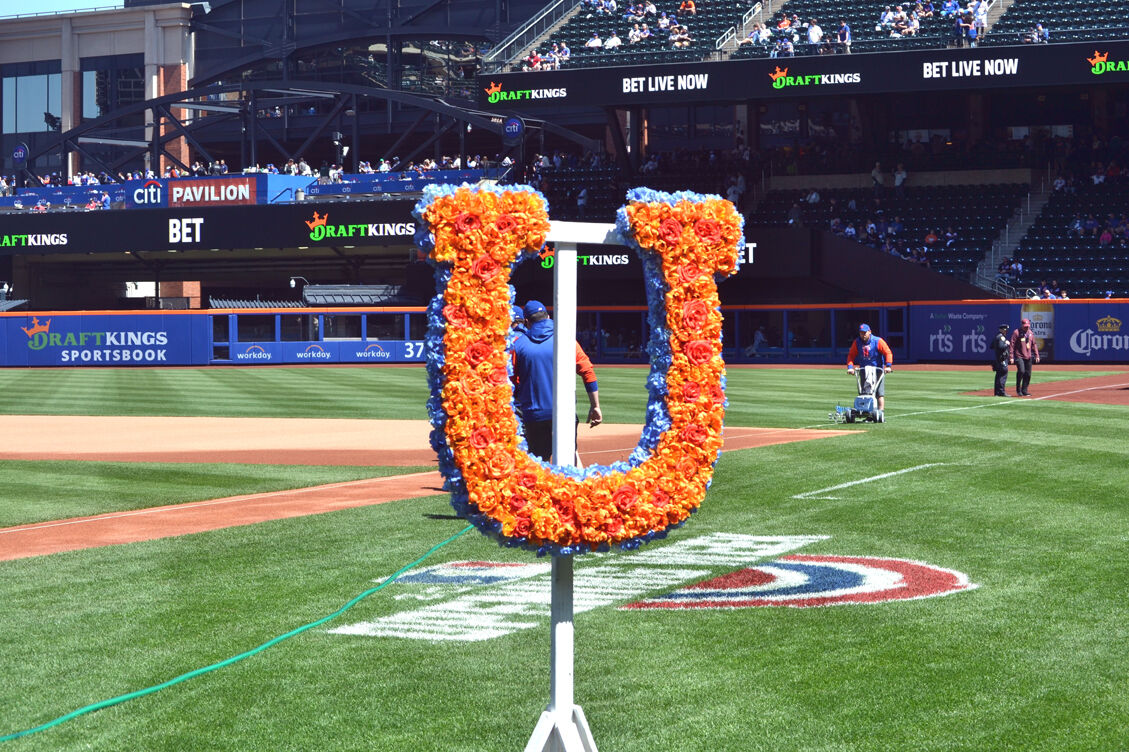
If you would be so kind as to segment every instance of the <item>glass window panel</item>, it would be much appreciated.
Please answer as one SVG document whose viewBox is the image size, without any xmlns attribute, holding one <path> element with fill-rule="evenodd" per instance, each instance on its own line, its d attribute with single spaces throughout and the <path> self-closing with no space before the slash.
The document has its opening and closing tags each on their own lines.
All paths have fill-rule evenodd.
<svg viewBox="0 0 1129 752">
<path fill-rule="evenodd" d="M 271 342 L 275 341 L 274 321 L 275 317 L 271 315 L 240 315 L 237 319 L 237 338 L 239 342 L 260 342 L 264 341 Z"/>
<path fill-rule="evenodd" d="M 325 314 L 325 340 L 361 340 L 361 314 L 348 315 L 332 314 Z"/>
<path fill-rule="evenodd" d="M 16 87 L 16 78 L 4 77 L 2 87 L 2 102 L 0 102 L 0 108 L 3 112 L 3 133 L 16 133 L 16 99 L 15 95 Z"/>
<path fill-rule="evenodd" d="M 318 330 L 318 315 L 300 314 L 298 315 L 284 315 L 280 317 L 280 341 L 291 342 L 318 341 L 319 337 Z M 273 339 L 273 332 L 270 338 Z"/>
<path fill-rule="evenodd" d="M 368 314 L 366 322 L 366 340 L 402 340 L 404 331 L 404 319 L 403 314 Z"/>
</svg>

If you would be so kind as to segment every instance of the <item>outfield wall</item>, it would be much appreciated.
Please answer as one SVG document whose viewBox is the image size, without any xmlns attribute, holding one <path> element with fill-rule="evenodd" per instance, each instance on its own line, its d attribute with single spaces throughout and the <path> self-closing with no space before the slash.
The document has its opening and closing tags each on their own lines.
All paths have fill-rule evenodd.
<svg viewBox="0 0 1129 752">
<path fill-rule="evenodd" d="M 318 363 L 423 363 L 427 313 L 422 308 L 306 309 L 287 308 L 191 311 L 11 312 L 0 314 L 0 365 L 9 367 L 262 365 Z M 1023 317 L 1031 319 L 1045 361 L 1068 363 L 1129 362 L 1129 300 L 1015 301 L 937 301 L 829 306 L 726 306 L 724 358 L 730 362 L 843 363 L 858 323 L 867 322 L 891 343 L 896 362 L 988 362 L 992 340 L 1001 322 L 1014 328 Z M 597 362 L 645 363 L 646 310 L 638 306 L 615 309 L 581 309 L 578 315 L 578 338 Z M 760 327 L 766 338 L 754 354 L 748 348 Z"/>
</svg>

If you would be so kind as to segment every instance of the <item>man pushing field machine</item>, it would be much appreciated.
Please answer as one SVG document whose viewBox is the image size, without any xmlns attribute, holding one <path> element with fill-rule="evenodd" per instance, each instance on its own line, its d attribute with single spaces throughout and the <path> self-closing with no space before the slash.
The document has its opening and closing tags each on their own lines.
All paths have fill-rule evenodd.
<svg viewBox="0 0 1129 752">
<path fill-rule="evenodd" d="M 857 419 L 870 420 L 876 422 L 884 422 L 885 397 L 884 392 L 884 375 L 892 371 L 893 357 L 891 349 L 883 339 L 872 334 L 870 327 L 864 323 L 859 326 L 858 335 L 851 345 L 847 361 L 847 374 L 855 375 L 858 368 L 858 396 L 855 401 L 855 407 L 846 415 L 848 423 Z"/>
</svg>

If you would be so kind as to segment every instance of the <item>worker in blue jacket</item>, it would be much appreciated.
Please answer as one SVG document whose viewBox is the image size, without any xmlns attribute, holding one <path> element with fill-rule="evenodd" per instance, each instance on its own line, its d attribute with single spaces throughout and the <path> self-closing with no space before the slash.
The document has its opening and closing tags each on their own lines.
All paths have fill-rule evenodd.
<svg viewBox="0 0 1129 752">
<path fill-rule="evenodd" d="M 553 354 L 554 324 L 543 304 L 534 300 L 526 303 L 523 310 L 528 330 L 519 334 L 514 344 L 515 402 L 519 412 L 530 453 L 548 462 L 552 453 L 553 384 L 554 370 Z M 576 372 L 582 377 L 590 404 L 587 422 L 594 427 L 602 422 L 597 379 L 590 360 L 579 344 L 575 343 Z"/>
</svg>

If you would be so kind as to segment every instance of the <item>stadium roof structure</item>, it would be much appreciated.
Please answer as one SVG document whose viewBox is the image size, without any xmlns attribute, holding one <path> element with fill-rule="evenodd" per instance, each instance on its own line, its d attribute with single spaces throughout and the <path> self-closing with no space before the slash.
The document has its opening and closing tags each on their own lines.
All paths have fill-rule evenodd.
<svg viewBox="0 0 1129 752">
<path fill-rule="evenodd" d="M 309 306 L 413 306 L 422 305 L 427 302 L 415 296 L 405 294 L 400 285 L 319 285 L 311 284 L 305 286 L 302 293 L 303 303 Z"/>
</svg>

